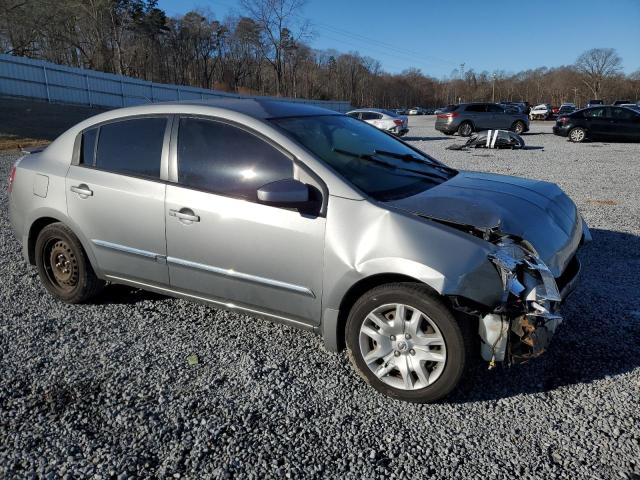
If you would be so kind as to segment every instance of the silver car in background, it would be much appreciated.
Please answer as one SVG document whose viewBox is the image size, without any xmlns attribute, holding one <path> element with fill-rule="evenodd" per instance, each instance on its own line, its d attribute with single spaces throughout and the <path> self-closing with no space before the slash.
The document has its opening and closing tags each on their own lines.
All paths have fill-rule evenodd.
<svg viewBox="0 0 640 480">
<path fill-rule="evenodd" d="M 67 131 L 44 150 L 22 157 L 11 170 L 9 185 L 10 220 L 28 262 L 35 265 L 47 292 L 68 303 L 87 302 L 108 283 L 122 284 L 244 312 L 321 334 L 328 349 L 338 351 L 346 345 L 355 369 L 379 392 L 408 401 L 429 402 L 445 397 L 457 384 L 466 365 L 482 357 L 487 362 L 519 363 L 543 353 L 562 320 L 559 306 L 575 285 L 580 266 L 575 252 L 590 234 L 573 202 L 555 184 L 500 175 L 457 171 L 397 139 L 351 117 L 312 106 L 272 101 L 229 99 L 208 103 L 172 103 L 147 105 L 106 112 L 84 121 Z"/>
<path fill-rule="evenodd" d="M 383 130 L 393 134 L 399 137 L 403 136 L 409 131 L 408 124 L 408 117 L 405 115 L 400 115 L 393 111 L 384 109 L 357 109 L 346 113 L 348 116 L 362 120 L 372 125 L 381 130 Z"/>
<path fill-rule="evenodd" d="M 465 137 L 470 136 L 473 132 L 491 129 L 497 129 L 510 130 L 518 134 L 529 131 L 529 117 L 517 108 L 493 103 L 462 103 L 448 106 L 437 114 L 435 128 L 448 135 L 458 134 Z"/>
</svg>

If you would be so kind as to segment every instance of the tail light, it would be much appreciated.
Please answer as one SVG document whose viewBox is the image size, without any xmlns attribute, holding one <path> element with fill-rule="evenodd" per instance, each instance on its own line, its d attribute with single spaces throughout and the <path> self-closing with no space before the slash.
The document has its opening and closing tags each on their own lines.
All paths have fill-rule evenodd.
<svg viewBox="0 0 640 480">
<path fill-rule="evenodd" d="M 394 119 L 394 124 L 397 126 L 402 126 L 404 122 L 402 121 L 404 120 L 398 119 Z"/>
<path fill-rule="evenodd" d="M 569 117 L 565 116 L 562 116 L 558 118 L 557 121 L 562 124 L 565 125 L 568 123 L 569 123 Z"/>
<path fill-rule="evenodd" d="M 444 119 L 450 119 L 459 116 L 459 114 L 455 112 L 449 112 L 451 113 L 439 114 L 438 113 L 437 118 Z"/>
<path fill-rule="evenodd" d="M 12 189 L 16 174 L 17 164 L 14 164 L 11 168 L 8 179 L 8 193 L 10 194 L 12 191 Z"/>
</svg>

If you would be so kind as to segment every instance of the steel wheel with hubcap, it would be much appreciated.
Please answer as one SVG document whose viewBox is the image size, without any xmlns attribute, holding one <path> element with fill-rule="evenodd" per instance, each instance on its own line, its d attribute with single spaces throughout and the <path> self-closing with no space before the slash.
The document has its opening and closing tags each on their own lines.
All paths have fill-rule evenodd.
<svg viewBox="0 0 640 480">
<path fill-rule="evenodd" d="M 426 387 L 436 381 L 442 372 L 446 361 L 446 347 L 440 330 L 425 314 L 416 308 L 402 304 L 389 304 L 378 307 L 368 314 L 360 329 L 360 351 L 370 370 L 383 382 L 395 388 L 406 390 L 414 390 Z"/>
<path fill-rule="evenodd" d="M 579 127 L 574 127 L 569 133 L 569 139 L 573 142 L 578 143 L 583 142 L 586 138 L 586 132 L 583 128 Z"/>
<path fill-rule="evenodd" d="M 435 401 L 447 395 L 458 383 L 464 369 L 467 346 L 471 344 L 456 320 L 442 300 L 423 284 L 402 282 L 384 285 L 375 288 L 364 294 L 352 308 L 347 321 L 346 341 L 352 363 L 367 382 L 386 395 L 409 401 L 422 403 Z"/>
</svg>

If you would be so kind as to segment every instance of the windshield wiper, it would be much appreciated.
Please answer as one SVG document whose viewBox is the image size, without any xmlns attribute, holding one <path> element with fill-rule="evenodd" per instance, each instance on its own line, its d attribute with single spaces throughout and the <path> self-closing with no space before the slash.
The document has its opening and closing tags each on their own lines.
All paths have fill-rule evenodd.
<svg viewBox="0 0 640 480">
<path fill-rule="evenodd" d="M 444 180 L 448 180 L 448 178 L 435 173 L 431 173 L 420 170 L 402 167 L 393 164 L 376 158 L 374 154 L 361 153 L 357 153 L 335 148 L 332 150 L 337 153 L 346 155 L 365 160 L 384 166 L 389 169 L 409 172 L 433 179 Z"/>
<path fill-rule="evenodd" d="M 374 153 L 389 156 L 400 159 L 405 161 L 426 164 L 435 168 L 440 169 L 449 173 L 453 173 L 457 171 L 441 163 L 431 159 L 427 158 L 421 158 L 409 153 L 402 154 L 400 153 L 375 149 Z"/>
</svg>

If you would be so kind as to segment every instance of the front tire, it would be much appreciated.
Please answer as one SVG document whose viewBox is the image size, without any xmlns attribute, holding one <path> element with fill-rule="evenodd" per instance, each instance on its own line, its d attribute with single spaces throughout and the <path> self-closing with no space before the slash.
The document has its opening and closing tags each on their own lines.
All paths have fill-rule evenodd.
<svg viewBox="0 0 640 480">
<path fill-rule="evenodd" d="M 469 137 L 473 132 L 473 127 L 471 123 L 469 122 L 464 122 L 459 126 L 457 131 L 460 136 L 465 137 Z"/>
<path fill-rule="evenodd" d="M 61 223 L 53 223 L 42 229 L 37 238 L 35 248 L 35 258 L 40 278 L 45 287 L 51 294 L 64 302 L 73 304 L 85 302 L 97 294 L 104 287 L 104 282 L 97 278 L 80 242 L 70 228 Z"/>
<path fill-rule="evenodd" d="M 450 311 L 426 286 L 413 283 L 394 283 L 375 288 L 363 295 L 352 308 L 347 321 L 346 332 L 346 342 L 350 359 L 358 373 L 377 390 L 387 396 L 410 402 L 425 403 L 434 402 L 448 395 L 458 384 L 464 371 L 469 341 L 464 338 L 460 327 Z"/>
<path fill-rule="evenodd" d="M 575 143 L 580 143 L 586 140 L 587 135 L 585 130 L 581 127 L 574 127 L 574 128 L 570 130 L 568 136 L 570 141 L 574 142 Z"/>
</svg>

